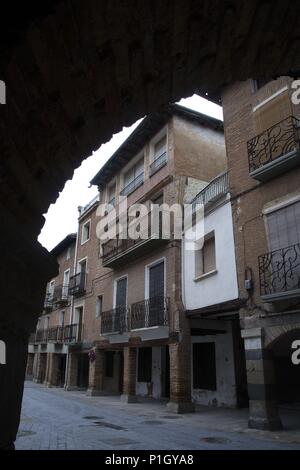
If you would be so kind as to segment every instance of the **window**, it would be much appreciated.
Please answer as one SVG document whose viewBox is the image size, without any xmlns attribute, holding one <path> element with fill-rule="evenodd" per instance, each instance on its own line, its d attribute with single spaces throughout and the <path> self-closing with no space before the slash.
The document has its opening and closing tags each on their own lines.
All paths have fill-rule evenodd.
<svg viewBox="0 0 300 470">
<path fill-rule="evenodd" d="M 48 296 L 50 300 L 53 297 L 54 293 L 55 282 L 54 280 L 50 282 L 48 288 Z"/>
<path fill-rule="evenodd" d="M 165 135 L 164 137 L 159 140 L 154 146 L 154 152 L 153 161 L 155 161 L 163 155 L 166 154 L 167 148 L 167 140 Z"/>
<path fill-rule="evenodd" d="M 126 307 L 127 303 L 127 278 L 123 278 L 116 281 L 115 300 L 115 307 Z"/>
<path fill-rule="evenodd" d="M 105 369 L 105 373 L 106 377 L 108 377 L 112 378 L 114 374 L 114 352 L 112 351 L 107 351 L 106 354 Z"/>
<path fill-rule="evenodd" d="M 97 297 L 96 306 L 96 318 L 98 318 L 100 317 L 103 310 L 103 296 L 101 295 Z"/>
<path fill-rule="evenodd" d="M 65 311 L 61 311 L 60 313 L 59 320 L 59 326 L 63 327 L 65 322 Z"/>
<path fill-rule="evenodd" d="M 68 247 L 67 252 L 66 259 L 69 260 L 70 260 L 71 256 L 71 247 Z"/>
<path fill-rule="evenodd" d="M 81 244 L 85 243 L 86 242 L 90 239 L 90 221 L 87 221 L 82 227 L 82 237 Z"/>
<path fill-rule="evenodd" d="M 213 391 L 217 390 L 216 381 L 216 371 L 215 348 L 215 343 L 210 342 L 208 343 L 193 343 L 193 389 L 201 389 Z"/>
<path fill-rule="evenodd" d="M 150 383 L 152 380 L 152 348 L 139 348 L 138 353 L 138 382 L 145 382 Z"/>
<path fill-rule="evenodd" d="M 285 248 L 300 243 L 300 201 L 299 201 L 288 206 L 275 211 L 267 215 L 268 236 L 269 242 L 269 248 L 271 252 L 281 248 Z"/>
<path fill-rule="evenodd" d="M 195 276 L 196 278 L 215 271 L 216 269 L 216 262 L 215 241 L 215 237 L 213 232 L 206 237 L 202 249 L 195 251 Z"/>
<path fill-rule="evenodd" d="M 64 272 L 63 286 L 62 291 L 62 299 L 67 299 L 68 297 L 69 286 L 70 280 L 70 269 L 69 269 Z"/>
<path fill-rule="evenodd" d="M 144 179 L 144 159 L 142 158 L 131 168 L 125 173 L 124 180 L 124 188 L 121 195 L 125 195 L 130 193 L 134 191 L 139 186 L 143 183 Z"/>
<path fill-rule="evenodd" d="M 115 184 L 109 186 L 107 192 L 108 192 L 108 196 L 107 200 L 108 204 L 114 207 L 115 205 Z"/>
</svg>

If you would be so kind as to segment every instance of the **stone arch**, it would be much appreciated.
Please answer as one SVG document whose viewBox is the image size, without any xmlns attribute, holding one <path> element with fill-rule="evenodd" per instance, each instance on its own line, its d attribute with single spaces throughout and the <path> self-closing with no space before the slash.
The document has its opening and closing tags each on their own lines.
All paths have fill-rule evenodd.
<svg viewBox="0 0 300 470">
<path fill-rule="evenodd" d="M 264 343 L 264 348 L 267 349 L 272 349 L 277 342 L 281 340 L 283 336 L 293 331 L 299 330 L 299 340 L 300 338 L 300 322 L 298 322 L 294 324 L 283 324 L 266 328 L 265 330 Z"/>
</svg>

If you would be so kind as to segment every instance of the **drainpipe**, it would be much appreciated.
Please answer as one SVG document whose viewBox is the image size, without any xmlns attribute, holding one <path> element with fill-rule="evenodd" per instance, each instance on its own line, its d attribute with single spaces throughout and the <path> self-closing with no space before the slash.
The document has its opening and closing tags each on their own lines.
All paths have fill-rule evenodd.
<svg viewBox="0 0 300 470">
<path fill-rule="evenodd" d="M 78 256 L 78 251 L 79 231 L 80 224 L 78 222 L 77 234 L 75 248 L 74 264 L 73 269 L 73 275 L 77 274 L 76 273 L 76 269 Z M 66 360 L 66 366 L 65 383 L 64 387 L 65 389 L 67 385 L 68 373 L 69 353 L 69 345 L 68 348 Z M 71 300 L 71 304 L 70 309 L 71 307 L 71 313 L 70 324 L 73 324 L 74 310 L 74 297 L 72 296 Z M 79 215 L 80 217 L 81 211 L 81 206 L 78 207 Z"/>
<path fill-rule="evenodd" d="M 80 224 L 78 220 L 78 225 L 76 241 L 75 249 L 74 264 L 73 271 L 73 275 L 76 275 L 77 268 L 78 252 L 80 229 Z M 73 324 L 74 312 L 74 298 L 72 295 L 71 304 L 71 324 Z M 82 208 L 81 206 L 78 207 L 79 216 L 80 218 Z"/>
</svg>

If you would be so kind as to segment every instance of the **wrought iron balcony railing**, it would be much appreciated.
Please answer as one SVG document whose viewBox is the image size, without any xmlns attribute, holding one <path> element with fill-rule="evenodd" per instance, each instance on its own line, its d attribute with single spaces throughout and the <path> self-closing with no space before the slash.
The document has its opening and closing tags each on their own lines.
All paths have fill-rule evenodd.
<svg viewBox="0 0 300 470">
<path fill-rule="evenodd" d="M 82 341 L 82 332 L 83 328 L 81 324 L 71 324 L 64 327 L 64 342 L 69 343 L 78 343 Z"/>
<path fill-rule="evenodd" d="M 36 333 L 31 333 L 29 337 L 29 344 L 33 344 L 35 343 Z"/>
<path fill-rule="evenodd" d="M 68 303 L 69 299 L 69 286 L 67 285 L 63 285 L 59 286 L 55 286 L 54 290 L 52 298 L 52 303 L 55 305 L 65 305 Z"/>
<path fill-rule="evenodd" d="M 274 162 L 279 163 L 278 160 L 282 158 L 288 159 L 294 154 L 299 151 L 300 129 L 300 122 L 297 118 L 290 116 L 251 139 L 247 143 L 249 167 L 250 175 L 254 176 L 261 168 Z"/>
<path fill-rule="evenodd" d="M 47 343 L 48 339 L 48 329 L 40 329 L 36 331 L 35 338 L 35 342 L 38 343 Z"/>
<path fill-rule="evenodd" d="M 123 196 L 127 196 L 134 192 L 134 191 L 144 183 L 144 172 L 141 173 L 141 174 L 136 177 L 121 190 L 120 194 Z"/>
<path fill-rule="evenodd" d="M 260 286 L 261 296 L 267 300 L 272 300 L 287 298 L 296 296 L 300 296 L 300 243 L 265 254 L 259 257 L 259 266 Z"/>
<path fill-rule="evenodd" d="M 75 275 L 70 278 L 69 291 L 69 295 L 78 296 L 84 295 L 85 294 L 86 286 L 86 273 L 82 272 Z"/>
<path fill-rule="evenodd" d="M 122 333 L 128 331 L 128 307 L 117 307 L 117 308 L 101 313 L 101 334 L 116 333 Z"/>
<path fill-rule="evenodd" d="M 47 312 L 51 312 L 53 308 L 53 294 L 51 293 L 47 293 L 45 297 L 44 304 L 44 310 Z"/>
<path fill-rule="evenodd" d="M 150 212 L 141 219 L 140 224 L 140 234 L 139 238 L 135 239 L 130 237 L 130 232 L 127 231 L 127 238 L 123 239 L 118 236 L 115 238 L 109 240 L 102 245 L 102 254 L 103 264 L 109 261 L 116 256 L 124 253 L 131 248 L 136 247 L 150 240 L 170 240 L 170 236 L 167 234 L 163 234 L 162 227 L 162 223 L 163 211 L 158 214 L 158 219 L 154 225 L 152 218 L 156 216 Z"/>
<path fill-rule="evenodd" d="M 156 173 L 163 167 L 167 164 L 167 152 L 165 152 L 162 154 L 156 159 L 151 163 L 150 168 L 150 176 L 154 175 Z"/>
<path fill-rule="evenodd" d="M 45 343 L 49 342 L 60 343 L 67 342 L 65 343 L 77 342 L 81 342 L 82 333 L 82 329 L 81 325 L 76 324 L 72 324 L 64 327 L 60 326 L 53 327 L 46 329 L 41 329 L 30 335 L 29 342 L 30 344 L 39 343 Z"/>
<path fill-rule="evenodd" d="M 169 322 L 169 298 L 162 296 L 156 296 L 131 305 L 130 318 L 130 330 L 146 328 L 157 326 L 168 326 Z"/>
<path fill-rule="evenodd" d="M 228 170 L 219 175 L 214 179 L 205 187 L 201 191 L 194 199 L 192 202 L 192 209 L 194 213 L 197 205 L 202 205 L 205 207 L 214 202 L 222 196 L 228 193 L 229 189 L 229 181 Z"/>
<path fill-rule="evenodd" d="M 62 326 L 56 326 L 58 327 L 53 327 L 48 329 L 48 333 L 47 338 L 48 342 L 52 342 L 59 343 L 64 341 L 64 327 Z"/>
</svg>

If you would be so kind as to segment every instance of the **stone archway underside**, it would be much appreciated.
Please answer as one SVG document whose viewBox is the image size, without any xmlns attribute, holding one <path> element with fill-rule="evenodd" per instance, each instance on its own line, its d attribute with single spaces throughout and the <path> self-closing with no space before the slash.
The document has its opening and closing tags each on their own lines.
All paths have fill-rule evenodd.
<svg viewBox="0 0 300 470">
<path fill-rule="evenodd" d="M 124 126 L 128 126 L 143 115 L 154 112 L 167 103 L 196 92 L 217 98 L 223 85 L 250 77 L 276 76 L 300 69 L 300 3 L 291 1 L 274 1 L 162 0 L 151 1 L 137 0 L 58 0 L 44 2 L 35 10 L 26 1 L 26 10 L 17 5 L 8 17 L 0 36 L 0 79 L 7 83 L 7 104 L 0 107 L 0 198 L 2 263 L 1 282 L 0 338 L 6 339 L 9 364 L 0 368 L 0 448 L 14 441 L 18 425 L 28 333 L 33 326 L 42 305 L 44 288 L 47 280 L 55 272 L 56 266 L 35 240 L 43 224 L 42 215 L 56 199 L 60 190 L 83 160 Z"/>
</svg>

